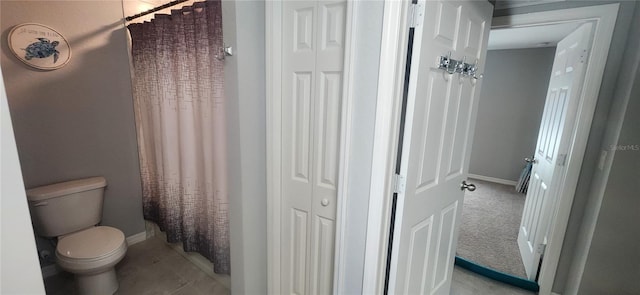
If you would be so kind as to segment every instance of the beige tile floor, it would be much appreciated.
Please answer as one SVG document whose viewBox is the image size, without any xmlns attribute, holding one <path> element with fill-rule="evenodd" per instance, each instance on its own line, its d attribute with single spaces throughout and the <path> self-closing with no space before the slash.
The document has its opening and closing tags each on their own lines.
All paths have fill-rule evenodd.
<svg viewBox="0 0 640 295">
<path fill-rule="evenodd" d="M 159 294 L 182 295 L 195 295 L 206 294 L 210 295 L 231 294 L 228 289 L 202 271 L 171 248 L 158 238 L 152 238 L 143 242 L 130 246 L 124 259 L 116 267 L 117 274 L 120 284 L 117 295 L 146 295 Z M 455 266 L 451 291 L 451 295 L 533 295 L 534 293 L 491 280 Z M 72 274 L 64 272 L 45 279 L 46 294 L 53 295 L 73 295 L 77 294 Z"/>
<path fill-rule="evenodd" d="M 209 276 L 159 239 L 153 237 L 143 242 L 130 246 L 125 257 L 116 267 L 117 275 L 120 285 L 117 295 L 145 295 L 160 294 L 183 295 L 187 294 L 192 295 L 206 294 L 211 295 L 231 294 L 227 288 Z M 77 294 L 72 274 L 63 272 L 44 280 L 46 293 L 50 295 L 70 295 Z"/>
</svg>

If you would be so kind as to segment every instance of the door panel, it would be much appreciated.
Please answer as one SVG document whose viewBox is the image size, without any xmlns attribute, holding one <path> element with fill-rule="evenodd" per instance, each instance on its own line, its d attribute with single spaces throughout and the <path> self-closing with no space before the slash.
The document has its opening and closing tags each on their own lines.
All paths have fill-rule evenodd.
<svg viewBox="0 0 640 295">
<path fill-rule="evenodd" d="M 309 184 L 309 165 L 310 141 L 311 119 L 310 108 L 312 91 L 311 86 L 312 74 L 309 72 L 293 72 L 293 96 L 291 101 L 292 107 L 296 111 L 293 113 L 291 126 L 295 126 L 292 135 L 292 142 L 295 152 L 291 154 L 294 169 L 293 172 L 293 179 L 305 184 Z"/>
<path fill-rule="evenodd" d="M 312 294 L 331 294 L 332 290 L 334 251 L 335 222 L 331 219 L 316 216 L 316 219 L 314 223 L 314 239 L 315 243 L 312 245 L 313 249 L 313 267 L 311 272 L 312 284 Z"/>
<path fill-rule="evenodd" d="M 293 251 L 291 254 L 291 290 L 291 294 L 305 294 L 306 286 L 306 277 L 305 277 L 307 266 L 307 252 L 306 254 L 308 231 L 307 232 L 308 216 L 308 212 L 300 210 L 292 209 L 291 222 L 290 247 Z"/>
<path fill-rule="evenodd" d="M 558 43 L 551 75 L 548 93 L 544 109 L 536 148 L 534 165 L 531 174 L 531 179 L 526 199 L 518 236 L 518 244 L 527 276 L 531 280 L 536 279 L 544 242 L 548 233 L 550 221 L 555 207 L 557 189 L 554 178 L 564 167 L 570 140 L 569 135 L 572 131 L 580 98 L 580 89 L 586 68 L 587 53 L 591 32 L 591 23 L 585 23 Z"/>
<path fill-rule="evenodd" d="M 426 285 L 428 272 L 424 269 L 430 263 L 428 254 L 431 252 L 431 238 L 433 223 L 433 215 L 427 219 L 422 221 L 414 226 L 411 230 L 411 234 L 409 242 L 409 251 L 408 256 L 413 258 L 408 261 L 406 273 L 407 273 L 405 284 L 404 294 L 424 294 Z M 412 284 L 409 282 L 418 282 L 419 280 L 420 284 Z"/>
<path fill-rule="evenodd" d="M 463 194 L 460 186 L 467 174 L 470 152 L 469 147 L 473 132 L 472 123 L 475 119 L 479 81 L 456 74 L 450 75 L 436 68 L 437 58 L 451 52 L 451 57 L 458 60 L 465 58 L 468 63 L 484 60 L 492 10 L 491 4 L 485 1 L 422 1 L 425 8 L 422 24 L 415 29 L 413 53 L 410 68 L 408 97 L 404 139 L 401 162 L 401 174 L 407 176 L 406 192 L 398 194 L 395 228 L 392 251 L 392 264 L 389 283 L 389 294 L 449 294 Z"/>
<path fill-rule="evenodd" d="M 440 290 L 443 285 L 447 283 L 448 277 L 453 266 L 453 264 L 449 258 L 453 256 L 452 251 L 455 251 L 455 247 L 453 247 L 455 235 L 454 237 L 458 207 L 458 202 L 457 200 L 441 211 L 440 216 L 440 226 L 438 234 L 438 239 L 436 251 L 436 259 L 434 269 L 432 286 L 434 290 Z"/>
<path fill-rule="evenodd" d="M 337 188 L 342 104 L 345 32 L 346 28 L 346 1 L 283 1 L 282 22 L 282 157 L 282 212 L 290 212 L 281 218 L 281 291 L 287 294 L 331 294 L 333 282 L 333 271 Z"/>
</svg>

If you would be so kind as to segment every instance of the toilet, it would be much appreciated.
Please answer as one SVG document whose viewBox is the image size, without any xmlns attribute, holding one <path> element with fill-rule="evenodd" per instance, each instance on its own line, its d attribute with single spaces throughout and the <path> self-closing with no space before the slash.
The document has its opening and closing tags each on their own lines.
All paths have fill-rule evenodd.
<svg viewBox="0 0 640 295">
<path fill-rule="evenodd" d="M 104 177 L 92 177 L 33 188 L 26 191 L 35 232 L 42 237 L 57 238 L 56 259 L 58 267 L 75 275 L 79 293 L 97 295 L 114 294 L 119 287 L 115 272 L 115 265 L 124 258 L 127 248 L 125 237 L 122 231 L 112 227 L 96 225 L 101 221 L 104 194 L 104 190 L 107 184 Z"/>
</svg>

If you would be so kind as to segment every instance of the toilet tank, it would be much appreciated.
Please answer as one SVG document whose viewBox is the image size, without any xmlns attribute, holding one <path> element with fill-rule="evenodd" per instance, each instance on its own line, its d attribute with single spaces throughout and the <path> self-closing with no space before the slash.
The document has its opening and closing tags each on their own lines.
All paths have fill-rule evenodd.
<svg viewBox="0 0 640 295">
<path fill-rule="evenodd" d="M 37 234 L 44 237 L 56 237 L 70 233 L 96 225 L 101 221 L 104 192 L 107 183 L 105 177 L 92 177 L 83 179 L 69 181 L 33 188 L 26 191 L 30 211 L 34 228 Z"/>
</svg>

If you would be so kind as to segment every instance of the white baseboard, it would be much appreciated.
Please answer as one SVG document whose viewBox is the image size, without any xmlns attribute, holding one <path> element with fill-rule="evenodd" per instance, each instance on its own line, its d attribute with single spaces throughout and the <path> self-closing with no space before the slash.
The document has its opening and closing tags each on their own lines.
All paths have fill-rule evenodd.
<svg viewBox="0 0 640 295">
<path fill-rule="evenodd" d="M 130 246 L 141 242 L 146 240 L 147 238 L 147 232 L 145 231 L 138 233 L 130 236 L 126 238 L 127 244 L 128 245 Z"/>
<path fill-rule="evenodd" d="M 41 270 L 43 278 L 47 278 L 52 276 L 58 274 L 60 271 L 56 264 L 50 264 L 52 265 L 48 265 L 41 268 Z"/>
<path fill-rule="evenodd" d="M 468 174 L 468 177 L 471 178 L 482 180 L 486 181 L 491 182 L 508 185 L 513 185 L 514 187 L 517 183 L 517 181 L 509 180 L 498 178 L 473 174 Z"/>
</svg>

